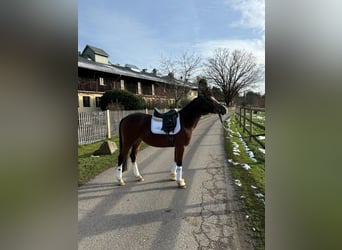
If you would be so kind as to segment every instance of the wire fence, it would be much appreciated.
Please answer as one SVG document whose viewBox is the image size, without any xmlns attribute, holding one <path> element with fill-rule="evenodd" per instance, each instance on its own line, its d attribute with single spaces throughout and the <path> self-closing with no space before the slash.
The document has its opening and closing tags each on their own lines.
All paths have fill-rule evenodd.
<svg viewBox="0 0 342 250">
<path fill-rule="evenodd" d="M 78 112 L 78 144 L 81 145 L 93 143 L 104 139 L 113 137 L 114 136 L 118 136 L 119 132 L 119 126 L 121 119 L 130 114 L 138 112 L 145 113 L 152 113 L 148 110 L 134 110 L 126 111 L 128 110 L 112 111 L 107 110 L 107 111 Z"/>
</svg>

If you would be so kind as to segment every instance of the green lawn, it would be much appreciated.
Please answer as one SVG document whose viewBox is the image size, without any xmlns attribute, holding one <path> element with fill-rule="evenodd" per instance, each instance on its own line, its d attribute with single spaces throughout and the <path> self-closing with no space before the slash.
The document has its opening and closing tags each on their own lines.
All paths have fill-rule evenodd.
<svg viewBox="0 0 342 250">
<path fill-rule="evenodd" d="M 117 158 L 120 150 L 116 150 L 112 155 L 101 155 L 98 157 L 92 157 L 93 154 L 100 146 L 105 140 L 102 141 L 85 145 L 79 145 L 78 148 L 78 185 L 81 185 L 93 178 L 98 174 L 111 167 L 116 166 L 117 162 Z M 119 148 L 119 137 L 115 137 L 110 140 L 115 142 Z M 114 181 L 114 175 L 113 178 Z"/>
<path fill-rule="evenodd" d="M 101 144 L 107 140 L 103 140 L 95 143 L 84 145 L 78 145 L 78 184 L 79 186 L 85 183 L 93 178 L 100 173 L 108 169 L 117 165 L 117 160 L 119 152 L 119 137 L 117 136 L 108 140 L 115 142 L 118 148 L 112 155 L 102 155 L 94 157 L 93 154 L 101 145 Z M 140 151 L 148 146 L 142 142 L 140 146 Z M 113 175 L 113 181 L 116 179 Z"/>
<path fill-rule="evenodd" d="M 243 130 L 239 126 L 237 118 L 231 117 L 229 125 L 230 131 L 226 132 L 226 142 L 225 144 L 229 167 L 233 178 L 234 185 L 240 199 L 243 211 L 246 217 L 246 223 L 248 227 L 248 231 L 256 243 L 256 249 L 264 249 L 265 237 L 265 205 L 264 201 L 265 197 L 265 154 L 259 150 L 260 146 L 257 142 L 248 140 L 248 134 L 242 132 Z M 251 152 L 253 152 L 255 161 L 252 158 L 244 145 L 243 141 L 244 141 Z M 239 133 L 243 138 L 243 140 L 239 137 Z M 247 171 L 244 167 L 248 167 Z"/>
</svg>

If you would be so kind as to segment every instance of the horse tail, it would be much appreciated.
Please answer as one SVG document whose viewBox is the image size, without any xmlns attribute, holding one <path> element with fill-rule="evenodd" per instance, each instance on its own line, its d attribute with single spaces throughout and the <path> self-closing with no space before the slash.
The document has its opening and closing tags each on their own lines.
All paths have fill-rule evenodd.
<svg viewBox="0 0 342 250">
<path fill-rule="evenodd" d="M 119 150 L 120 154 L 122 151 L 122 121 L 124 120 L 121 120 L 119 124 L 119 148 L 120 152 Z"/>
<path fill-rule="evenodd" d="M 124 119 L 123 118 L 120 122 L 119 127 L 119 152 L 118 161 L 118 165 L 121 165 L 122 163 L 122 171 L 126 171 L 127 169 L 127 161 L 124 156 L 123 153 L 123 143 L 122 128 Z"/>
</svg>

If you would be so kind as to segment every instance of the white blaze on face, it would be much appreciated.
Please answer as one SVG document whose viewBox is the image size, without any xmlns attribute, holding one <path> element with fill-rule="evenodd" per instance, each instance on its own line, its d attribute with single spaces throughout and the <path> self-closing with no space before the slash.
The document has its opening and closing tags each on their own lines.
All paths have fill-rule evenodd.
<svg viewBox="0 0 342 250">
<path fill-rule="evenodd" d="M 220 105 L 218 101 L 212 96 L 209 97 L 217 104 Z"/>
</svg>

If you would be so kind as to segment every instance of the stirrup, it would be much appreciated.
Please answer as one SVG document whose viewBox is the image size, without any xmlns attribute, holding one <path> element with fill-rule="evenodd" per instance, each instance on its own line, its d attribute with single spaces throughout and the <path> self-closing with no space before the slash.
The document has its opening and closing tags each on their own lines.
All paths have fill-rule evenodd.
<svg viewBox="0 0 342 250">
<path fill-rule="evenodd" d="M 141 176 L 136 176 L 136 180 L 139 182 L 143 182 L 144 180 L 144 178 L 140 175 Z"/>
<path fill-rule="evenodd" d="M 119 179 L 118 182 L 119 187 L 120 186 L 124 186 L 125 184 L 124 180 L 123 179 Z"/>
<path fill-rule="evenodd" d="M 179 179 L 181 180 L 177 181 L 178 187 L 179 188 L 185 189 L 186 188 L 186 184 L 184 179 Z"/>
<path fill-rule="evenodd" d="M 176 181 L 176 173 L 171 173 L 170 175 L 170 179 L 173 181 Z"/>
</svg>

